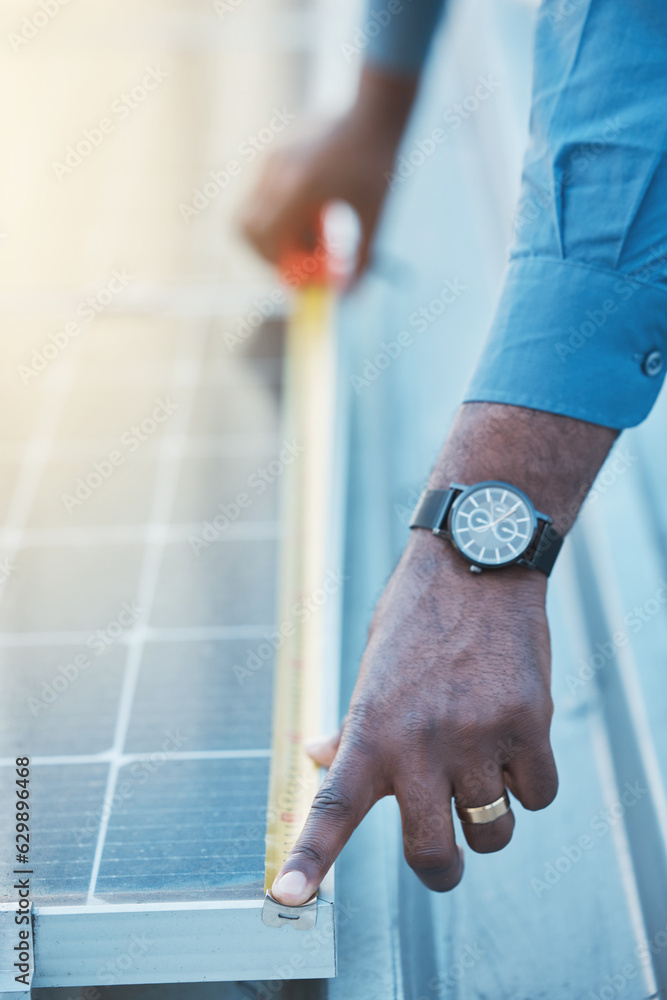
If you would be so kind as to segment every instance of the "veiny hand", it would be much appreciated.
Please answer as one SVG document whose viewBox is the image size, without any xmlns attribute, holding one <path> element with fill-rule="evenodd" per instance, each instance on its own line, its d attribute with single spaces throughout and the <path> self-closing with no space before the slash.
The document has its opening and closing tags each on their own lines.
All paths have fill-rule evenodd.
<svg viewBox="0 0 667 1000">
<path fill-rule="evenodd" d="M 423 530 L 415 532 L 376 609 L 358 679 L 340 736 L 316 750 L 317 760 L 331 766 L 298 842 L 274 883 L 272 894 L 286 905 L 298 905 L 311 897 L 362 817 L 379 798 L 395 794 L 401 811 L 405 857 L 427 887 L 441 892 L 454 888 L 463 876 L 463 858 L 455 842 L 451 800 L 464 807 L 482 806 L 499 798 L 507 786 L 528 810 L 544 809 L 557 792 L 557 774 L 548 737 L 553 706 L 550 694 L 550 645 L 545 610 L 546 576 L 518 567 L 474 574 L 448 543 Z M 515 823 L 511 811 L 491 824 L 462 826 L 469 846 L 478 853 L 497 851 L 508 845 Z"/>
<path fill-rule="evenodd" d="M 387 187 L 385 174 L 391 170 L 396 150 L 415 90 L 415 82 L 368 69 L 363 72 L 357 100 L 353 108 L 334 126 L 319 136 L 277 150 L 267 161 L 256 188 L 248 202 L 242 222 L 245 236 L 263 256 L 275 263 L 286 249 L 311 248 L 321 207 L 333 200 L 345 200 L 357 211 L 362 229 L 357 268 L 359 274 L 365 265 Z"/>
</svg>

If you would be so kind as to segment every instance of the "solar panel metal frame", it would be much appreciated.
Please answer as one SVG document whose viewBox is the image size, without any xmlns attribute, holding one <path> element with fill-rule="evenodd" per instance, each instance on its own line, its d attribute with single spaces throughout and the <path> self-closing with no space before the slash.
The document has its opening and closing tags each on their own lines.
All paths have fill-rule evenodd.
<svg viewBox="0 0 667 1000">
<path fill-rule="evenodd" d="M 36 907 L 33 912 L 35 967 L 32 988 L 105 984 L 113 974 L 113 985 L 215 982 L 257 979 L 327 978 L 335 975 L 333 880 L 320 890 L 314 946 L 304 947 L 306 932 L 289 928 L 269 928 L 261 921 L 262 900 L 234 900 L 188 903 L 120 904 L 62 907 Z M 131 956 L 131 968 L 123 969 L 127 955 Z"/>
</svg>

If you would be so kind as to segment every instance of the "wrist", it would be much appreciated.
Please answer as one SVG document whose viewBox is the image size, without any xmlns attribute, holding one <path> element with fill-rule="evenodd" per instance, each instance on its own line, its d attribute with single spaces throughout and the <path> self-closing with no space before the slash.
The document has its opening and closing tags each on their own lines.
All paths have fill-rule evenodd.
<svg viewBox="0 0 667 1000">
<path fill-rule="evenodd" d="M 486 480 L 500 480 L 516 487 L 526 495 L 537 510 L 552 518 L 557 531 L 563 535 L 569 530 L 584 499 L 617 434 L 614 430 L 555 414 L 505 404 L 469 403 L 462 407 L 429 482 L 432 489 L 448 489 L 452 481 L 467 485 Z"/>
<path fill-rule="evenodd" d="M 437 536 L 425 529 L 416 528 L 411 530 L 404 556 L 408 569 L 417 574 L 426 586 L 439 589 L 445 600 L 453 587 L 484 599 L 496 594 L 501 598 L 511 593 L 513 602 L 517 597 L 517 592 L 521 592 L 524 597 L 543 606 L 546 595 L 547 578 L 543 573 L 520 566 L 513 565 L 476 574 L 470 572 L 470 564 L 447 539 Z"/>
</svg>

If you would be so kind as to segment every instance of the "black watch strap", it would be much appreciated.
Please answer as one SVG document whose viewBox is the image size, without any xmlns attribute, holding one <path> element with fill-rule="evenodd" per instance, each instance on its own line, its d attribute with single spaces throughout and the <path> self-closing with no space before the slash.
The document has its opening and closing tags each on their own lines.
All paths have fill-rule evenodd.
<svg viewBox="0 0 667 1000">
<path fill-rule="evenodd" d="M 410 528 L 426 528 L 434 531 L 442 529 L 444 518 L 448 510 L 452 496 L 456 492 L 452 489 L 446 490 L 425 489 L 422 493 L 410 521 Z"/>
<path fill-rule="evenodd" d="M 543 572 L 546 576 L 550 575 L 564 540 L 550 522 L 543 523 L 542 530 L 537 542 L 533 555 L 525 560 L 528 565 Z"/>
<path fill-rule="evenodd" d="M 446 534 L 445 522 L 454 498 L 464 487 L 453 488 L 446 490 L 425 489 L 421 495 L 410 522 L 410 528 L 424 528 L 439 533 Z M 519 563 L 542 572 L 549 577 L 563 543 L 563 539 L 554 528 L 550 518 L 538 513 L 538 524 L 542 527 L 532 550 L 530 546 Z"/>
</svg>

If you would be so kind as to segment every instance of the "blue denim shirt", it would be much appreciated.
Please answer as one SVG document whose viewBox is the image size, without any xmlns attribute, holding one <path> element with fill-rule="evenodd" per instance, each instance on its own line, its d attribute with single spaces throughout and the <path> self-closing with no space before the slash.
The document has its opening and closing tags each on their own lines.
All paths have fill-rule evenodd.
<svg viewBox="0 0 667 1000">
<path fill-rule="evenodd" d="M 499 302 L 483 352 L 465 397 L 467 401 L 497 401 L 553 412 L 620 429 L 637 424 L 647 416 L 660 390 L 667 368 L 667 2 L 659 0 L 544 0 L 537 14 L 530 134 L 515 225 L 515 236 Z M 370 0 L 369 15 L 381 26 L 368 45 L 367 60 L 402 73 L 417 73 L 443 6 L 442 0 Z"/>
</svg>

